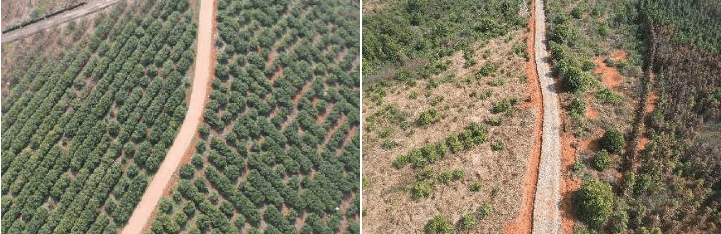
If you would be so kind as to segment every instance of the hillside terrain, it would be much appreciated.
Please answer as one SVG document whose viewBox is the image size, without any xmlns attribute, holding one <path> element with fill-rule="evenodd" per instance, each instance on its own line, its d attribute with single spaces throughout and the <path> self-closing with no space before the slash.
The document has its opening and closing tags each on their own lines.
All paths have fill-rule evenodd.
<svg viewBox="0 0 721 234">
<path fill-rule="evenodd" d="M 363 233 L 446 233 L 450 232 L 497 233 L 506 228 L 517 230 L 530 229 L 530 215 L 517 224 L 505 227 L 520 215 L 524 198 L 524 189 L 535 142 L 533 136 L 538 124 L 540 97 L 532 93 L 538 92 L 535 71 L 528 67 L 532 57 L 528 50 L 529 32 L 525 30 L 531 13 L 529 1 L 433 1 L 409 0 L 384 2 L 364 2 L 363 34 L 363 175 Z"/>
</svg>

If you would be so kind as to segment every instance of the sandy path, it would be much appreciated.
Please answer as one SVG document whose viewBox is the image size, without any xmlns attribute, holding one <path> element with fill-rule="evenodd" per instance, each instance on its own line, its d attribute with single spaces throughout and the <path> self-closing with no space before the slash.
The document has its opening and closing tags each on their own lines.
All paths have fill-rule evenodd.
<svg viewBox="0 0 721 234">
<path fill-rule="evenodd" d="M 197 128 L 202 121 L 202 115 L 208 93 L 211 76 L 211 64 L 215 62 L 211 58 L 214 14 L 214 5 L 213 0 L 201 0 L 199 25 L 196 56 L 195 72 L 193 81 L 189 107 L 185 119 L 177 136 L 174 142 L 151 182 L 122 232 L 124 234 L 139 234 L 149 221 L 150 216 L 163 194 L 164 189 L 168 186 L 173 175 L 177 170 L 183 156 L 187 150 L 192 150 L 191 143 L 196 133 Z"/>
<path fill-rule="evenodd" d="M 1 42 L 4 43 L 12 41 L 29 35 L 52 26 L 72 20 L 106 8 L 118 2 L 120 0 L 96 0 L 74 9 L 51 17 L 26 26 L 21 28 L 16 29 L 6 33 L 3 33 L 1 37 Z"/>
<path fill-rule="evenodd" d="M 545 44 L 546 40 L 545 36 L 546 34 L 545 15 L 542 0 L 534 0 L 535 8 L 535 60 L 540 81 L 543 99 L 543 128 L 541 152 L 541 162 L 540 160 L 537 188 L 535 196 L 533 216 L 533 233 L 560 233 L 560 227 L 559 204 L 560 198 L 559 192 L 560 164 L 560 137 L 559 133 L 560 127 L 559 106 L 557 92 L 552 74 L 550 69 L 548 52 Z"/>
</svg>

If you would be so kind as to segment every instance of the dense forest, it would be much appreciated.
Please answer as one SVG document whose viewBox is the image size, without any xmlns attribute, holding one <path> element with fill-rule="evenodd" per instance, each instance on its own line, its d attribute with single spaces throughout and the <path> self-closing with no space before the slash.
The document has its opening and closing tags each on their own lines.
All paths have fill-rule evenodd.
<svg viewBox="0 0 721 234">
<path fill-rule="evenodd" d="M 548 17 L 553 26 L 551 36 L 559 45 L 553 54 L 557 69 L 563 79 L 563 87 L 574 87 L 568 67 L 570 59 L 583 59 L 582 53 L 565 53 L 564 49 L 571 51 L 585 45 L 572 44 L 579 33 L 569 29 L 576 19 L 583 18 L 583 9 L 592 9 L 590 14 L 611 12 L 611 22 L 598 28 L 600 38 L 626 38 L 626 45 L 632 44 L 636 46 L 618 46 L 629 49 L 629 54 L 640 55 L 633 65 L 643 69 L 634 85 L 634 98 L 638 98 L 638 108 L 629 131 L 607 129 L 599 141 L 601 150 L 595 153 L 592 169 L 584 170 L 580 162 L 573 168 L 585 181 L 574 198 L 576 218 L 583 224 L 575 227 L 575 233 L 714 233 L 721 230 L 721 156 L 721 85 L 721 24 L 721 3 L 714 1 L 627 0 L 608 5 L 600 2 L 578 4 L 568 12 L 549 4 L 556 17 Z M 609 168 L 618 172 L 617 178 L 607 177 L 603 172 Z M 643 110 L 647 104 L 656 106 L 649 114 Z M 659 100 L 651 104 L 650 95 L 657 95 Z M 624 31 L 610 30 L 614 27 L 632 29 Z M 580 92 L 569 88 L 568 92 Z M 642 136 L 648 139 L 642 143 Z"/>
<path fill-rule="evenodd" d="M 180 178 L 170 195 L 162 199 L 150 231 L 154 233 L 289 233 L 359 233 L 360 206 L 359 123 L 359 7 L 348 1 L 241 1 L 219 0 L 216 17 L 218 31 L 216 43 L 217 60 L 210 98 L 204 113 L 204 123 L 199 130 L 199 139 L 190 162 L 180 168 Z"/>
<path fill-rule="evenodd" d="M 194 59 L 193 46 L 197 27 L 187 1 L 166 0 L 162 1 L 144 1 L 132 4 L 121 3 L 108 13 L 95 18 L 92 33 L 74 48 L 65 48 L 66 53 L 34 59 L 28 70 L 7 71 L 13 82 L 2 103 L 2 233 L 116 233 L 126 222 L 174 138 L 186 112 L 185 95 L 188 80 L 185 75 Z"/>
</svg>

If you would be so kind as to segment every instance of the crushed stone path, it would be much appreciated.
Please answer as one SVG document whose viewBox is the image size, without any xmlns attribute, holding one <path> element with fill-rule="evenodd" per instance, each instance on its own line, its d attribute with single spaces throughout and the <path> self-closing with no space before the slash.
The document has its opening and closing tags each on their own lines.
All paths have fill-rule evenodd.
<svg viewBox="0 0 721 234">
<path fill-rule="evenodd" d="M 212 56 L 213 43 L 214 0 L 201 0 L 199 25 L 196 55 L 195 71 L 190 99 L 190 103 L 183 123 L 177 136 L 173 144 L 168 151 L 166 156 L 135 209 L 127 224 L 123 229 L 122 234 L 140 234 L 150 221 L 151 215 L 163 194 L 164 190 L 169 184 L 173 175 L 177 170 L 186 151 L 191 150 L 191 143 L 197 131 L 199 124 L 202 123 L 202 116 L 206 98 L 209 94 L 209 87 L 212 76 L 211 69 L 215 62 Z"/>
<path fill-rule="evenodd" d="M 560 233 L 560 217 L 559 213 L 560 199 L 559 191 L 560 169 L 560 128 L 559 105 L 557 91 L 555 85 L 555 81 L 552 75 L 549 63 L 550 59 L 546 46 L 546 31 L 544 7 L 542 0 L 534 0 L 535 8 L 535 44 L 534 46 L 535 54 L 534 58 L 537 65 L 537 70 L 540 81 L 543 100 L 543 123 L 541 153 L 541 158 L 539 168 L 539 172 L 534 204 L 533 221 L 533 234 L 539 234 Z"/>
<path fill-rule="evenodd" d="M 4 33 L 0 36 L 2 43 L 13 41 L 24 37 L 55 25 L 69 21 L 95 12 L 106 8 L 118 2 L 120 0 L 96 0 L 76 8 L 59 14 L 23 27 Z"/>
</svg>

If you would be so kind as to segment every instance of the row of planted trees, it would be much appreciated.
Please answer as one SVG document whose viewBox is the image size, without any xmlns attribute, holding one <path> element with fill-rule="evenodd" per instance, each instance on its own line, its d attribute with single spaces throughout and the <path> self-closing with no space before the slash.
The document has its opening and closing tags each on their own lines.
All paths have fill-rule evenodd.
<svg viewBox="0 0 721 234">
<path fill-rule="evenodd" d="M 184 75 L 194 59 L 192 46 L 195 36 L 195 25 L 187 1 L 150 1 L 133 5 L 119 4 L 114 11 L 96 20 L 95 29 L 84 39 L 89 43 L 80 43 L 74 48 L 68 48 L 62 59 L 38 59 L 35 66 L 16 82 L 3 100 L 3 132 L 2 217 L 3 233 L 114 233 L 124 225 L 147 186 L 148 180 L 163 159 L 184 117 L 187 80 Z"/>
</svg>

